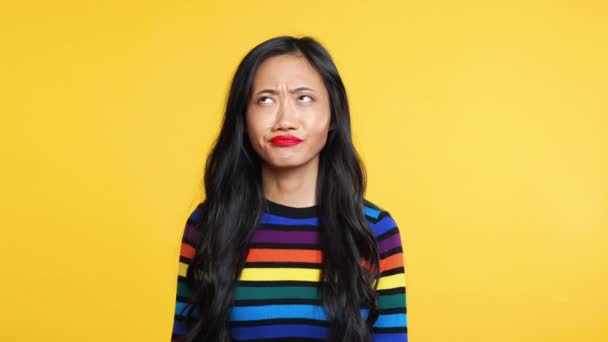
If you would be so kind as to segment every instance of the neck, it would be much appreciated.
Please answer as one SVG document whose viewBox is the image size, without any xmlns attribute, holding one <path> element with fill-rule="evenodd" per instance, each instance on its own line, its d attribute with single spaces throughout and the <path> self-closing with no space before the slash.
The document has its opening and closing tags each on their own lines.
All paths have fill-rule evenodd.
<svg viewBox="0 0 608 342">
<path fill-rule="evenodd" d="M 304 166 L 296 168 L 274 168 L 266 164 L 262 166 L 262 183 L 265 198 L 273 202 L 292 207 L 308 207 L 316 205 L 316 188 L 318 173 L 318 160 L 314 160 Z"/>
</svg>

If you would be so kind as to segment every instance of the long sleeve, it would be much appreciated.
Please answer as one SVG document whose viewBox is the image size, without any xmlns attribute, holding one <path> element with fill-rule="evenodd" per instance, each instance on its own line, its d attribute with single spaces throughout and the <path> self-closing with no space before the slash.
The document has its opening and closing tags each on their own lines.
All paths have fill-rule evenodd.
<svg viewBox="0 0 608 342">
<path fill-rule="evenodd" d="M 288 213 L 298 213 L 291 217 L 283 210 L 291 207 L 275 207 L 273 213 L 265 213 L 256 232 L 248 258 L 249 263 L 241 276 L 242 284 L 236 289 L 234 309 L 229 317 L 234 326 L 230 334 L 235 341 L 275 339 L 279 337 L 313 340 L 325 340 L 327 326 L 316 322 L 324 319 L 314 305 L 303 304 L 303 300 L 316 298 L 317 284 L 309 284 L 319 277 L 314 269 L 286 268 L 268 268 L 269 263 L 288 264 L 295 262 L 320 263 L 321 253 L 309 248 L 299 249 L 295 246 L 314 246 L 318 221 L 313 212 L 301 212 L 309 209 L 293 208 Z M 380 276 L 377 289 L 379 297 L 379 315 L 372 328 L 372 342 L 408 342 L 405 297 L 405 270 L 399 229 L 389 214 L 368 202 L 364 209 L 369 224 L 379 244 L 380 260 Z M 181 244 L 177 282 L 177 290 L 172 341 L 188 333 L 184 322 L 187 305 L 192 298 L 186 277 L 200 239 L 200 234 L 197 226 L 200 221 L 200 212 L 196 209 L 187 220 Z M 289 309 L 277 309 L 282 305 L 290 305 Z M 278 305 L 270 300 L 280 300 Z M 258 267 L 261 262 L 265 267 Z M 280 233 L 271 233 L 275 230 Z"/>
<path fill-rule="evenodd" d="M 379 296 L 379 316 L 372 329 L 373 342 L 408 342 L 405 271 L 404 258 L 400 231 L 396 223 L 388 212 L 384 211 L 378 217 L 378 221 L 372 225 L 379 245 L 380 259 L 380 277 L 378 283 L 377 291 Z"/>
<path fill-rule="evenodd" d="M 181 242 L 178 268 L 175 309 L 171 341 L 175 341 L 179 337 L 185 335 L 187 332 L 184 322 L 186 305 L 191 298 L 191 293 L 186 279 L 186 275 L 191 262 L 195 255 L 196 245 L 199 240 L 199 232 L 196 226 L 200 219 L 200 207 L 197 207 L 189 216 L 185 225 Z"/>
</svg>

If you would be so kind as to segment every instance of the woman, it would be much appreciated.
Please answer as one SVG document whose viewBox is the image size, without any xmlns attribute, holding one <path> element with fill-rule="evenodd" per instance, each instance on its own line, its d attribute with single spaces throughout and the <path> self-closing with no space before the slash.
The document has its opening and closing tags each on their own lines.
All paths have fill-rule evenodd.
<svg viewBox="0 0 608 342">
<path fill-rule="evenodd" d="M 232 81 L 221 132 L 207 160 L 204 179 L 206 198 L 188 218 L 182 241 L 172 341 L 346 341 L 350 342 L 407 341 L 405 282 L 402 248 L 399 229 L 388 212 L 364 198 L 366 185 L 364 168 L 352 143 L 349 108 L 345 88 L 330 55 L 317 41 L 309 37 L 280 36 L 263 42 L 251 50 L 240 63 Z"/>
</svg>

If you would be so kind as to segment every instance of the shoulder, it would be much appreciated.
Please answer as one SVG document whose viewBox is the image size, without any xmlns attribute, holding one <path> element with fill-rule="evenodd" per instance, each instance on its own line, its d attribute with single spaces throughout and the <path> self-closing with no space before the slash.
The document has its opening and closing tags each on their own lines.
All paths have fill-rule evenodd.
<svg viewBox="0 0 608 342">
<path fill-rule="evenodd" d="M 205 203 L 201 202 L 196 205 L 196 206 L 190 213 L 187 218 L 187 223 L 196 224 L 200 223 L 201 220 L 202 208 L 204 204 Z"/>
<path fill-rule="evenodd" d="M 386 211 L 376 203 L 371 201 L 366 198 L 363 198 L 364 209 L 364 213 L 367 219 L 378 220 Z"/>
<path fill-rule="evenodd" d="M 364 214 L 367 221 L 376 238 L 379 238 L 388 235 L 399 234 L 399 228 L 393 217 L 386 208 L 382 207 L 378 203 L 365 198 L 363 199 L 364 205 Z"/>
</svg>

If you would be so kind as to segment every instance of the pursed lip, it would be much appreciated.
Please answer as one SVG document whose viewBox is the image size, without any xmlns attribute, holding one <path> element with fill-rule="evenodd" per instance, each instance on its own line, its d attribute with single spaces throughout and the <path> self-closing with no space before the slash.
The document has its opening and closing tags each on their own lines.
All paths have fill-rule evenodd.
<svg viewBox="0 0 608 342">
<path fill-rule="evenodd" d="M 279 135 L 281 136 L 276 136 L 271 139 L 271 143 L 278 146 L 289 146 L 294 145 L 299 143 L 303 140 L 301 139 L 291 135 Z"/>
</svg>

